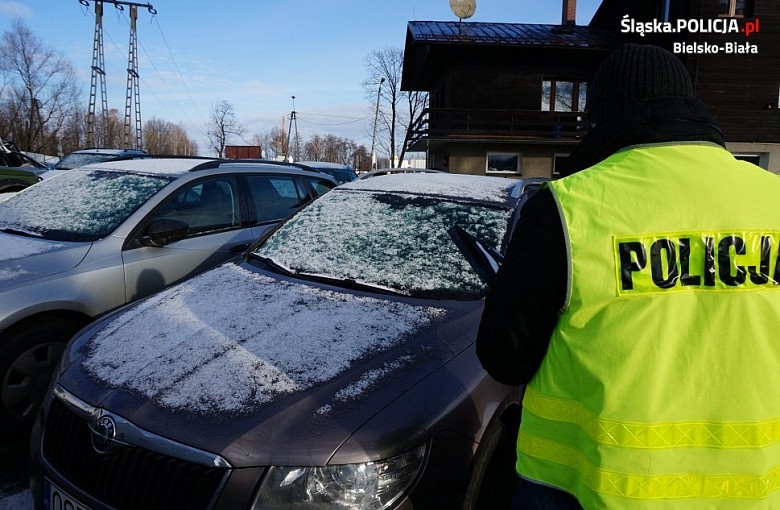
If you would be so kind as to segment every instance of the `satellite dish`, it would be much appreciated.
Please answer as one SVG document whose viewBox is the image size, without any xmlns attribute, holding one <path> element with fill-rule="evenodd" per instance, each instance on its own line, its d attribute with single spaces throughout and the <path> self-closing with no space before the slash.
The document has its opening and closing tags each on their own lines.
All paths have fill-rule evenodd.
<svg viewBox="0 0 780 510">
<path fill-rule="evenodd" d="M 469 18 L 474 15 L 476 8 L 476 0 L 450 0 L 450 6 L 453 13 L 460 19 L 465 19 Z"/>
</svg>

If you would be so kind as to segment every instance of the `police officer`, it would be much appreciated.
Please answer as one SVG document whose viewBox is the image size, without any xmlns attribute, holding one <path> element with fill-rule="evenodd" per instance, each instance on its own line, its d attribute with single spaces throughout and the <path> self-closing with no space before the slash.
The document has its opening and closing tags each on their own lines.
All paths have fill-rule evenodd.
<svg viewBox="0 0 780 510">
<path fill-rule="evenodd" d="M 735 159 L 724 147 L 721 131 L 704 106 L 694 96 L 688 71 L 674 55 L 656 46 L 625 44 L 607 57 L 590 83 L 587 112 L 593 127 L 570 157 L 570 171 L 528 200 L 495 285 L 488 292 L 476 348 L 484 368 L 497 380 L 512 385 L 526 384 L 515 466 L 521 480 L 513 508 L 654 510 L 661 509 L 780 509 L 780 260 L 780 178 L 758 167 Z"/>
</svg>

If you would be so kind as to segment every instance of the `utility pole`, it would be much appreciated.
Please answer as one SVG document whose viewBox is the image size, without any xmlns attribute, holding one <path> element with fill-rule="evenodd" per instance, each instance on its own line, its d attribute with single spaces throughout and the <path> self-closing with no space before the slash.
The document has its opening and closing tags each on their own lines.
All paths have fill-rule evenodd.
<svg viewBox="0 0 780 510">
<path fill-rule="evenodd" d="M 290 118 L 290 125 L 288 129 L 287 145 L 285 151 L 285 161 L 291 162 L 300 159 L 300 147 L 296 113 L 294 101 L 295 101 L 295 97 L 293 94 L 292 99 L 292 103 L 293 107 Z M 295 125 L 295 153 L 294 158 L 291 159 L 289 149 L 290 142 L 290 138 L 292 134 L 292 128 L 293 122 Z"/>
<path fill-rule="evenodd" d="M 377 168 L 377 159 L 375 153 L 375 144 L 377 128 L 377 124 L 381 94 L 382 85 L 386 78 L 382 77 L 379 83 L 376 105 L 374 122 L 373 129 L 371 149 L 371 169 L 373 170 Z"/>
</svg>

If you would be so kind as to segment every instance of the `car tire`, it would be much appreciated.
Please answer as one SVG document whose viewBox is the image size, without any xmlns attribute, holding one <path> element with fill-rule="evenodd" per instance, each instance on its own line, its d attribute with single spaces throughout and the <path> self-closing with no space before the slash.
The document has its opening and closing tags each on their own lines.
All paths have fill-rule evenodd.
<svg viewBox="0 0 780 510">
<path fill-rule="evenodd" d="M 515 440 L 517 435 L 518 426 L 513 419 L 506 420 L 502 418 L 490 425 L 484 433 L 473 462 L 471 475 L 463 503 L 462 510 L 474 510 L 490 508 L 509 508 L 517 486 L 517 476 L 514 469 L 516 454 Z"/>
<path fill-rule="evenodd" d="M 0 429 L 15 430 L 29 428 L 45 395 L 54 372 L 67 342 L 84 325 L 78 321 L 57 317 L 39 319 L 9 332 L 0 342 Z"/>
</svg>

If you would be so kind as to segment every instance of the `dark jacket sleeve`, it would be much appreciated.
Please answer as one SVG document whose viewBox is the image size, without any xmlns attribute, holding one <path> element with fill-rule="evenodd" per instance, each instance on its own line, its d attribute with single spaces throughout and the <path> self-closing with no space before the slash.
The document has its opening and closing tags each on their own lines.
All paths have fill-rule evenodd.
<svg viewBox="0 0 780 510">
<path fill-rule="evenodd" d="M 499 382 L 512 385 L 524 384 L 530 380 L 540 366 L 565 299 L 567 280 L 567 257 L 562 224 L 551 190 L 543 189 L 530 198 L 524 206 L 495 284 L 488 289 L 476 345 L 478 356 L 485 370 Z"/>
</svg>

